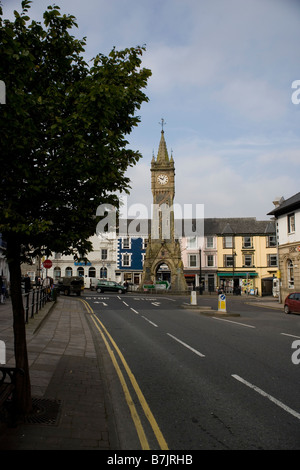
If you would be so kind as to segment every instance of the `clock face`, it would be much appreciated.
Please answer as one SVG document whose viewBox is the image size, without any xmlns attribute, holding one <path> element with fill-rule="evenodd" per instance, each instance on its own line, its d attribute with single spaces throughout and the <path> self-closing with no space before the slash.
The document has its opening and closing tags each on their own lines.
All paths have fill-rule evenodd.
<svg viewBox="0 0 300 470">
<path fill-rule="evenodd" d="M 158 183 L 164 185 L 168 182 L 168 176 L 163 174 L 160 174 L 157 178 Z"/>
</svg>

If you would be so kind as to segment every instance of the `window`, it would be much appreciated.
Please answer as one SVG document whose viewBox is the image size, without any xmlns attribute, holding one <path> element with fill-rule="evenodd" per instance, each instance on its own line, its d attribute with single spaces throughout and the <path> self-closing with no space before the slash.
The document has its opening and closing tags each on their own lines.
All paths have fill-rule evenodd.
<svg viewBox="0 0 300 470">
<path fill-rule="evenodd" d="M 198 248 L 197 247 L 197 241 L 196 237 L 188 237 L 187 240 L 187 248 L 192 249 Z"/>
<path fill-rule="evenodd" d="M 226 248 L 233 248 L 234 246 L 233 237 L 231 236 L 224 236 L 223 239 L 223 247 Z"/>
<path fill-rule="evenodd" d="M 208 236 L 206 239 L 206 247 L 209 248 L 214 248 L 214 238 L 212 236 Z"/>
<path fill-rule="evenodd" d="M 293 264 L 292 260 L 288 260 L 287 263 L 287 270 L 288 284 L 288 288 L 294 288 L 294 275 Z"/>
<path fill-rule="evenodd" d="M 131 254 L 125 253 L 123 253 L 122 256 L 122 266 L 127 267 L 131 265 Z"/>
<path fill-rule="evenodd" d="M 227 267 L 232 267 L 234 266 L 233 261 L 234 257 L 231 255 L 225 255 L 224 258 L 224 266 Z"/>
<path fill-rule="evenodd" d="M 267 247 L 276 247 L 276 237 L 275 235 L 271 235 L 267 237 Z"/>
<path fill-rule="evenodd" d="M 295 231 L 295 214 L 293 213 L 288 215 L 288 233 L 294 233 Z"/>
<path fill-rule="evenodd" d="M 122 248 L 125 249 L 129 249 L 130 247 L 130 238 L 123 238 L 122 241 Z"/>
<path fill-rule="evenodd" d="M 143 249 L 146 249 L 148 245 L 149 240 L 147 239 L 149 238 L 144 238 L 143 241 Z"/>
<path fill-rule="evenodd" d="M 108 250 L 106 249 L 102 249 L 101 252 L 101 259 L 103 260 L 107 260 L 107 258 Z"/>
<path fill-rule="evenodd" d="M 192 267 L 196 267 L 197 265 L 197 255 L 195 254 L 190 254 L 189 257 L 189 266 Z"/>
<path fill-rule="evenodd" d="M 102 267 L 100 270 L 100 278 L 103 279 L 107 279 L 107 269 L 106 267 Z"/>
<path fill-rule="evenodd" d="M 252 248 L 253 244 L 252 246 L 252 237 L 248 236 L 244 236 L 243 239 L 243 248 Z"/>
<path fill-rule="evenodd" d="M 82 267 L 78 267 L 77 270 L 77 276 L 82 276 L 83 278 L 84 274 L 84 268 Z"/>
<path fill-rule="evenodd" d="M 54 279 L 56 279 L 61 277 L 61 271 L 60 267 L 55 267 L 53 271 Z"/>
<path fill-rule="evenodd" d="M 214 266 L 214 256 L 212 255 L 207 255 L 207 266 L 210 267 Z"/>
<path fill-rule="evenodd" d="M 88 276 L 94 278 L 96 277 L 96 269 L 94 267 L 91 267 L 90 269 L 89 267 Z"/>
<path fill-rule="evenodd" d="M 253 265 L 253 259 L 252 255 L 244 255 L 244 266 L 247 267 L 252 267 Z"/>
<path fill-rule="evenodd" d="M 71 267 L 67 267 L 65 270 L 65 276 L 67 277 L 71 277 L 72 275 L 73 270 L 72 269 Z"/>
<path fill-rule="evenodd" d="M 268 267 L 276 267 L 277 265 L 277 255 L 275 254 L 271 254 L 267 255 L 267 263 Z"/>
</svg>

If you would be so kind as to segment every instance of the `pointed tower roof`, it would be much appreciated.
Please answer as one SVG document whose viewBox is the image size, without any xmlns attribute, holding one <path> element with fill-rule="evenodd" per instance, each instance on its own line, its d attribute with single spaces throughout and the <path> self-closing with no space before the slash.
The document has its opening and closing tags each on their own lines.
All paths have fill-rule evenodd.
<svg viewBox="0 0 300 470">
<path fill-rule="evenodd" d="M 161 133 L 161 137 L 156 161 L 160 163 L 169 163 L 169 158 L 166 143 L 164 137 L 164 132 L 162 129 Z"/>
</svg>

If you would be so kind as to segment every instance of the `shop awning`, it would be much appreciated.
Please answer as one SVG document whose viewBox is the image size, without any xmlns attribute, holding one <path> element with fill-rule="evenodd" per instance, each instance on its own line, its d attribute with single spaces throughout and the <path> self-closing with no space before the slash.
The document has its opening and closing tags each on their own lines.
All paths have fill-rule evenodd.
<svg viewBox="0 0 300 470">
<path fill-rule="evenodd" d="M 216 274 L 220 277 L 243 277 L 247 278 L 247 274 L 249 278 L 252 277 L 257 277 L 258 275 L 258 273 L 254 272 L 233 272 L 222 272 Z"/>
</svg>

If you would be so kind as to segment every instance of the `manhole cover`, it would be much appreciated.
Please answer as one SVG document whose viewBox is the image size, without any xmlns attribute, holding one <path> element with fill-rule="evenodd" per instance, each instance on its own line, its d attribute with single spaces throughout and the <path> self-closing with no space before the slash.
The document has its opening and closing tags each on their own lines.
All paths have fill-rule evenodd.
<svg viewBox="0 0 300 470">
<path fill-rule="evenodd" d="M 31 413 L 25 416 L 24 420 L 24 424 L 35 424 L 56 425 L 58 422 L 61 406 L 61 402 L 55 400 L 40 398 L 32 398 L 33 409 Z"/>
</svg>

